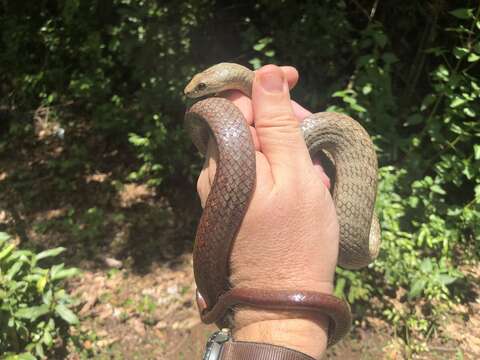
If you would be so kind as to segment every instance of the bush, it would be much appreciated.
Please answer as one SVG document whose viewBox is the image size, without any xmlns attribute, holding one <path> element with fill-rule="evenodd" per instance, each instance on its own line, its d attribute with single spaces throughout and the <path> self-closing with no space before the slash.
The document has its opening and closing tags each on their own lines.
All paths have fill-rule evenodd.
<svg viewBox="0 0 480 360">
<path fill-rule="evenodd" d="M 58 340 L 66 341 L 68 337 L 68 326 L 78 323 L 78 319 L 71 308 L 73 301 L 62 286 L 64 280 L 79 274 L 78 268 L 65 268 L 63 264 L 58 264 L 48 267 L 40 265 L 45 264 L 47 258 L 54 258 L 65 250 L 64 248 L 54 248 L 36 254 L 28 250 L 19 250 L 9 241 L 9 236 L 5 233 L 0 233 L 0 353 L 5 355 L 7 359 L 33 359 L 37 357 L 44 358 L 51 351 Z M 22 354 L 17 357 L 13 354 Z"/>
<path fill-rule="evenodd" d="M 466 280 L 460 270 L 462 265 L 478 261 L 480 254 L 480 125 L 478 118 L 480 111 L 479 91 L 480 41 L 479 7 L 473 8 L 453 8 L 448 11 L 437 13 L 426 28 L 426 40 L 418 45 L 418 56 L 410 65 L 395 53 L 395 40 L 386 33 L 387 25 L 373 22 L 361 33 L 357 45 L 353 48 L 356 58 L 355 67 L 347 88 L 334 92 L 333 97 L 340 98 L 343 104 L 332 106 L 331 110 L 343 111 L 360 120 L 374 135 L 381 163 L 379 195 L 377 205 L 382 227 L 383 244 L 379 259 L 365 271 L 352 273 L 340 270 L 340 291 L 345 290 L 351 302 L 368 301 L 373 295 L 382 300 L 382 314 L 394 325 L 397 332 L 408 339 L 411 332 L 422 338 L 436 329 L 439 321 L 453 302 L 462 300 L 463 293 L 452 291 L 457 283 Z"/>
</svg>

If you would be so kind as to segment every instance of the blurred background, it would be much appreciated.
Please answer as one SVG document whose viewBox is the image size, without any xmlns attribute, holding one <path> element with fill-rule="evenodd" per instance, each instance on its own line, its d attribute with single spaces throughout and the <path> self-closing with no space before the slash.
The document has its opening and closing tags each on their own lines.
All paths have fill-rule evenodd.
<svg viewBox="0 0 480 360">
<path fill-rule="evenodd" d="M 191 266 L 192 241 L 200 210 L 194 184 L 202 163 L 182 127 L 185 104 L 182 89 L 194 73 L 223 60 L 257 68 L 268 63 L 294 65 L 300 72 L 300 81 L 292 97 L 313 112 L 328 110 L 344 112 L 361 122 L 374 139 L 380 162 L 380 183 L 377 208 L 381 222 L 383 243 L 378 261 L 361 271 L 337 270 L 336 293 L 347 298 L 356 317 L 352 334 L 327 355 L 336 359 L 480 359 L 480 6 L 477 1 L 324 0 L 241 1 L 201 0 L 173 1 L 122 0 L 86 1 L 75 0 L 1 1 L 0 6 L 0 356 L 7 359 L 198 359 L 211 328 L 200 325 L 193 300 L 194 287 Z"/>
</svg>

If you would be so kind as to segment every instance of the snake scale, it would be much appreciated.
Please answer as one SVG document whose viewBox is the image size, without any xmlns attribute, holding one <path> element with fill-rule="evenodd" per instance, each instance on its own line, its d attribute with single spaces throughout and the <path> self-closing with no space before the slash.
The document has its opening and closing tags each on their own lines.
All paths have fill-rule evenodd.
<svg viewBox="0 0 480 360">
<path fill-rule="evenodd" d="M 249 128 L 240 110 L 225 98 L 209 97 L 195 103 L 186 113 L 185 125 L 195 145 L 201 153 L 206 154 L 208 141 L 212 136 L 218 149 L 219 156 L 214 180 L 197 229 L 194 250 L 194 262 L 195 278 L 204 308 L 214 304 L 229 287 L 229 256 L 231 247 L 242 221 L 255 187 L 255 151 Z M 311 115 L 301 123 L 301 130 L 312 158 L 317 157 L 331 159 L 334 167 L 334 182 L 331 191 L 339 220 L 340 232 L 339 266 L 350 269 L 357 269 L 368 265 L 378 254 L 380 242 L 380 227 L 374 212 L 374 206 L 377 188 L 377 159 L 373 144 L 368 134 L 360 124 L 346 115 L 330 112 L 322 112 Z M 240 65 L 231 63 L 219 63 L 194 76 L 185 89 L 186 96 L 190 98 L 209 96 L 231 89 L 239 90 L 250 97 L 254 76 L 254 72 Z"/>
</svg>

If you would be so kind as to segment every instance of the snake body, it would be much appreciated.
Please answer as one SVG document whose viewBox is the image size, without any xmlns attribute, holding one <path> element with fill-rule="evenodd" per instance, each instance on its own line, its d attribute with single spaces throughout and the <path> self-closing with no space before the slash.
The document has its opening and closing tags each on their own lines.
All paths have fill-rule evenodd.
<svg viewBox="0 0 480 360">
<path fill-rule="evenodd" d="M 248 126 L 241 112 L 227 99 L 212 97 L 197 102 L 188 111 L 185 118 L 185 124 L 196 147 L 205 155 L 210 136 L 215 140 L 219 156 L 215 177 L 197 231 L 194 250 L 194 266 L 196 283 L 205 307 L 215 304 L 220 295 L 228 289 L 228 262 L 232 244 L 242 221 L 255 187 L 255 151 Z M 319 155 L 332 161 L 334 166 L 334 182 L 332 193 L 340 225 L 339 266 L 350 269 L 357 269 L 365 266 L 375 259 L 378 254 L 380 242 L 380 227 L 374 212 L 374 208 L 377 186 L 377 159 L 373 144 L 368 134 L 360 124 L 346 115 L 335 113 L 323 112 L 311 115 L 301 123 L 301 130 L 312 158 Z M 187 97 L 196 98 L 236 88 L 250 97 L 254 76 L 254 72 L 238 64 L 220 63 L 194 76 L 185 89 Z"/>
</svg>

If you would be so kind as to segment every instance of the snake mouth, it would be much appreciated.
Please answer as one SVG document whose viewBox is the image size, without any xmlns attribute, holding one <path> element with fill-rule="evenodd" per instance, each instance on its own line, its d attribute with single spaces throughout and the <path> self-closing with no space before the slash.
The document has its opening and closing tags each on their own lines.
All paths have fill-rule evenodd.
<svg viewBox="0 0 480 360">
<path fill-rule="evenodd" d="M 187 109 L 189 109 L 196 103 L 205 99 L 218 96 L 218 93 L 210 94 L 208 94 L 196 97 L 197 96 L 189 96 L 186 92 L 185 97 L 185 102 Z M 192 94 L 194 93 L 190 93 L 188 94 Z"/>
<path fill-rule="evenodd" d="M 196 103 L 209 97 L 207 96 L 204 96 L 200 97 L 186 97 L 186 98 L 185 102 L 187 109 L 189 109 Z"/>
</svg>

